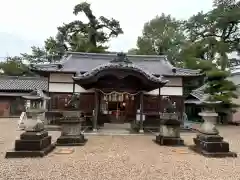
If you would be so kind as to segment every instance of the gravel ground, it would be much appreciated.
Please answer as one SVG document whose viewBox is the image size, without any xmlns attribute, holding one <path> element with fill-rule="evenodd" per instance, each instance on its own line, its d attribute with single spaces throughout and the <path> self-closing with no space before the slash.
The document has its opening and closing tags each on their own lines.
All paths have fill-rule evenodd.
<svg viewBox="0 0 240 180">
<path fill-rule="evenodd" d="M 213 180 L 240 180 L 240 158 L 208 159 L 193 153 L 186 147 L 162 147 L 152 142 L 153 136 L 92 136 L 88 137 L 89 141 L 84 147 L 74 147 L 75 152 L 71 154 L 55 154 L 53 151 L 48 157 L 33 159 L 4 159 L 5 152 L 13 147 L 14 139 L 18 137 L 21 132 L 17 130 L 17 121 L 12 119 L 0 119 L 0 180 L 12 180 L 16 179 L 31 180 L 96 180 L 155 180 L 160 179 L 165 180 Z M 220 132 L 231 145 L 231 151 L 240 152 L 240 127 L 233 126 L 227 127 L 220 127 Z M 196 135 L 193 133 L 182 133 L 182 137 L 187 145 L 192 144 L 192 138 Z M 60 132 L 50 132 L 54 140 L 59 136 Z"/>
</svg>

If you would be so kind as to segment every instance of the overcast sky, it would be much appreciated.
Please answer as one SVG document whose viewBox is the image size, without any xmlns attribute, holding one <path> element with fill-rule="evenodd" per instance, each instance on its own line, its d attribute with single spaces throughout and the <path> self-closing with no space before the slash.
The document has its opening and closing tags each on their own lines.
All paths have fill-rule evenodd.
<svg viewBox="0 0 240 180">
<path fill-rule="evenodd" d="M 74 5 L 75 5 L 83 1 L 80 0 L 0 0 L 0 57 L 16 55 L 23 52 L 30 52 L 30 47 L 33 45 L 42 45 L 45 39 L 56 34 L 56 28 L 64 23 L 67 23 L 79 18 L 72 14 Z M 192 15 L 202 10 L 207 11 L 211 9 L 212 4 L 212 0 L 119 0 L 88 0 L 92 5 L 93 13 L 97 16 L 101 16 L 112 17 L 120 21 L 121 26 L 124 30 L 124 34 L 110 41 L 110 50 L 117 51 L 125 51 L 136 46 L 136 39 L 141 34 L 144 23 L 150 20 L 156 16 L 162 13 L 170 14 L 177 19 L 186 19 Z"/>
</svg>

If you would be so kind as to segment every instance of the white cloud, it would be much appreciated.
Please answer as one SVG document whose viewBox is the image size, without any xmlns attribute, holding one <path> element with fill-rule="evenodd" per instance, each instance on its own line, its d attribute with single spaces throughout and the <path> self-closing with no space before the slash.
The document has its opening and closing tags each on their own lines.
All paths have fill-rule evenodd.
<svg viewBox="0 0 240 180">
<path fill-rule="evenodd" d="M 156 16 L 162 13 L 170 14 L 179 19 L 185 19 L 201 10 L 206 11 L 210 9 L 212 4 L 212 0 L 183 0 L 179 1 L 175 0 L 150 0 L 146 1 L 128 0 L 117 1 L 109 0 L 89 0 L 92 4 L 93 12 L 98 16 L 102 15 L 108 17 L 112 17 L 119 20 L 124 31 L 124 35 L 122 35 L 117 38 L 112 40 L 110 44 L 110 49 L 116 51 L 125 51 L 131 48 L 135 47 L 137 37 L 141 34 L 144 23 Z M 79 0 L 73 0 L 69 1 L 63 0 L 12 0 L 2 1 L 0 3 L 0 32 L 7 32 L 27 41 L 42 43 L 47 37 L 56 35 L 56 27 L 65 22 L 66 23 L 79 18 L 74 16 L 72 13 L 74 5 L 80 2 Z M 14 51 L 10 47 L 8 53 Z M 2 46 L 1 39 L 0 40 L 0 47 Z M 80 18 L 84 18 L 84 16 L 80 16 Z"/>
</svg>

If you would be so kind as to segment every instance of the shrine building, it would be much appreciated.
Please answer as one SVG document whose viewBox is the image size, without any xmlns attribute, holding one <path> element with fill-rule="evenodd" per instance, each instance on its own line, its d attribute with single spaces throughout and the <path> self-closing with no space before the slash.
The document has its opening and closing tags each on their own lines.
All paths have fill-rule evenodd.
<svg viewBox="0 0 240 180">
<path fill-rule="evenodd" d="M 46 92 L 51 99 L 48 108 L 49 112 L 60 110 L 66 110 L 69 101 L 73 93 L 79 93 L 79 110 L 85 113 L 87 116 L 92 117 L 92 128 L 96 129 L 104 125 L 104 123 L 131 123 L 136 121 L 136 114 L 140 114 L 140 129 L 147 127 L 159 125 L 159 112 L 163 112 L 166 107 L 165 98 L 169 97 L 175 104 L 180 117 L 184 111 L 184 85 L 188 82 L 196 78 L 201 76 L 200 71 L 174 67 L 168 60 L 166 56 L 158 55 L 127 55 L 123 53 L 116 54 L 68 52 L 59 63 L 51 64 L 32 65 L 31 70 L 38 74 L 43 78 L 47 79 L 48 84 Z"/>
</svg>

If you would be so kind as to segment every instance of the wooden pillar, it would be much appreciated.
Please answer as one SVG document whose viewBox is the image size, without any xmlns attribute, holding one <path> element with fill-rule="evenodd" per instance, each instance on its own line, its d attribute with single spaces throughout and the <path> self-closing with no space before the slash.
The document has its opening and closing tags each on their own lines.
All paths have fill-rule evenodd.
<svg viewBox="0 0 240 180">
<path fill-rule="evenodd" d="M 140 128 L 139 132 L 141 133 L 145 132 L 143 130 L 143 95 L 144 95 L 142 91 L 140 94 Z"/>
<path fill-rule="evenodd" d="M 159 88 L 159 92 L 158 99 L 159 99 L 158 106 L 158 111 L 160 115 L 161 109 L 160 111 L 161 105 L 161 92 L 160 94 L 161 88 Z"/>
<path fill-rule="evenodd" d="M 97 131 L 97 121 L 99 109 L 99 95 L 97 91 L 95 89 L 95 106 L 94 110 L 93 125 L 93 131 Z"/>
</svg>

